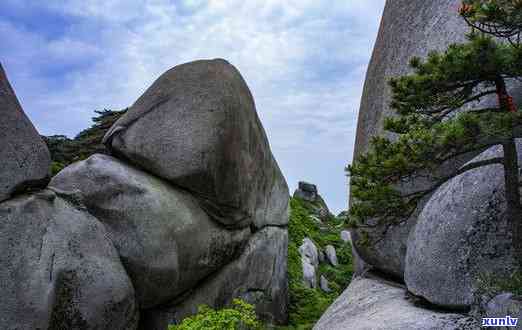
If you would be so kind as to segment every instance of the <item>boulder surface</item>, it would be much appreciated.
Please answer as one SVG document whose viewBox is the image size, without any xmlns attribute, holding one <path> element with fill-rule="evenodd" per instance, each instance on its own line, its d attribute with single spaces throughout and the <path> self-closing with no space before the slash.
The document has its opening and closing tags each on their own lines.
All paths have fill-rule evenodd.
<svg viewBox="0 0 522 330">
<path fill-rule="evenodd" d="M 482 275 L 490 273 L 496 276 L 508 276 L 515 266 L 513 258 L 510 227 L 506 219 L 506 203 L 504 189 L 504 172 L 502 164 L 482 167 L 468 171 L 448 181 L 435 192 L 422 211 L 417 224 L 410 236 L 407 251 L 405 278 L 409 291 L 428 300 L 434 304 L 446 307 L 467 309 L 473 301 L 473 295 L 477 290 L 478 281 Z M 471 162 L 502 156 L 502 148 L 496 145 L 474 158 Z M 522 144 L 518 142 L 519 164 L 522 160 Z"/>
<path fill-rule="evenodd" d="M 0 293 L 0 329 L 136 329 L 138 322 L 137 305 L 132 284 L 103 225 L 83 208 L 74 197 L 58 194 L 50 190 L 45 190 L 35 194 L 18 196 L 0 204 Z"/>
<path fill-rule="evenodd" d="M 313 328 L 315 330 L 342 330 L 346 329 L 361 330 L 456 330 L 480 329 L 480 325 L 472 318 L 460 314 L 439 312 L 418 307 L 406 299 L 406 291 L 404 287 L 378 278 L 368 278 L 356 277 L 349 286 L 327 310 Z"/>
<path fill-rule="evenodd" d="M 189 315 L 195 314 L 199 305 L 204 304 L 218 308 L 230 304 L 233 298 L 240 298 L 256 306 L 256 311 L 260 318 L 271 324 L 285 324 L 288 320 L 288 293 L 287 270 L 288 234 L 286 229 L 275 227 L 267 227 L 252 235 L 242 255 L 235 261 L 229 264 L 217 273 L 206 280 L 179 304 L 173 307 L 172 321 L 180 320 Z"/>
<path fill-rule="evenodd" d="M 200 207 L 197 200 L 186 192 L 175 188 L 160 179 L 106 155 L 96 154 L 83 161 L 75 163 L 61 171 L 51 182 L 50 186 L 69 191 L 78 190 L 91 214 L 95 215 L 106 227 L 121 257 L 123 263 L 133 282 L 141 308 L 149 308 L 168 301 L 193 287 L 201 280 L 237 257 L 250 235 L 250 229 L 229 230 L 215 223 Z"/>
<path fill-rule="evenodd" d="M 51 161 L 49 152 L 44 142 L 24 112 L 8 80 L 4 70 L 0 63 L 0 159 L 0 202 L 8 198 L 14 193 L 23 191 L 29 188 L 44 188 L 49 179 Z"/>
<path fill-rule="evenodd" d="M 213 218 L 227 226 L 245 227 L 253 223 L 258 229 L 268 225 L 286 225 L 288 220 L 288 186 L 271 152 L 265 132 L 257 115 L 253 98 L 247 85 L 237 69 L 223 59 L 195 61 L 177 66 L 163 74 L 129 109 L 113 126 L 105 136 L 104 142 L 114 153 L 196 195 L 201 205 Z"/>
</svg>

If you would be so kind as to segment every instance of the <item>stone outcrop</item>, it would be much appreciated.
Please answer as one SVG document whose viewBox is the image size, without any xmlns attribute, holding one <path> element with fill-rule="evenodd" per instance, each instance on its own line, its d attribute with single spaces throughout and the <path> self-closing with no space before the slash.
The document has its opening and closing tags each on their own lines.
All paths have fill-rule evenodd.
<svg viewBox="0 0 522 330">
<path fill-rule="evenodd" d="M 298 183 L 298 188 L 294 193 L 293 197 L 295 198 L 299 198 L 309 202 L 314 202 L 316 201 L 318 197 L 318 193 L 317 186 L 313 184 L 306 182 L 302 181 Z"/>
<path fill-rule="evenodd" d="M 25 114 L 8 80 L 4 70 L 0 63 L 0 159 L 0 202 L 8 198 L 16 192 L 21 192 L 30 188 L 40 188 L 45 187 L 49 179 L 51 159 L 48 149 L 35 128 Z"/>
<path fill-rule="evenodd" d="M 74 196 L 45 190 L 31 195 L 21 195 L 0 204 L 0 287 L 2 295 L 0 302 L 0 329 L 136 329 L 138 320 L 138 311 L 133 286 L 103 225 L 90 215 Z"/>
<path fill-rule="evenodd" d="M 220 59 L 196 61 L 176 66 L 162 75 L 113 126 L 104 138 L 107 147 L 116 154 L 195 195 L 206 212 L 219 222 L 232 227 L 246 227 L 252 223 L 258 228 L 270 225 L 286 225 L 288 208 L 288 188 L 280 170 L 271 153 L 265 132 L 257 115 L 253 98 L 245 82 L 236 68 Z"/>
<path fill-rule="evenodd" d="M 506 218 L 506 203 L 504 189 L 504 175 L 503 164 L 482 167 L 468 171 L 448 181 L 437 190 L 423 209 L 416 226 L 410 237 L 407 251 L 405 280 L 409 290 L 435 304 L 451 308 L 469 308 L 473 300 L 473 295 L 476 290 L 480 276 L 490 273 L 497 277 L 508 276 L 517 263 L 513 260 L 510 227 Z M 502 156 L 502 147 L 496 146 L 484 152 L 470 162 L 474 162 Z M 522 163 L 522 144 L 518 142 L 519 163 Z"/>
<path fill-rule="evenodd" d="M 317 288 L 317 271 L 319 264 L 320 259 L 325 257 L 322 256 L 322 252 L 318 250 L 315 244 L 312 240 L 308 238 L 304 238 L 303 243 L 299 248 L 299 252 L 301 256 L 301 260 L 303 277 L 303 283 L 309 288 Z"/>
<path fill-rule="evenodd" d="M 348 287 L 327 310 L 316 324 L 313 330 L 342 330 L 346 329 L 361 330 L 416 330 L 420 329 L 427 330 L 454 330 L 479 329 L 480 325 L 472 318 L 461 314 L 430 310 L 418 307 L 406 298 L 406 290 L 403 286 L 377 278 L 367 278 L 359 277 L 354 279 Z"/>
<path fill-rule="evenodd" d="M 336 252 L 335 247 L 331 245 L 327 245 L 325 249 L 326 260 L 333 266 L 336 267 L 339 265 Z"/>
<path fill-rule="evenodd" d="M 75 163 L 61 171 L 51 182 L 50 186 L 65 190 L 77 190 L 85 201 L 88 211 L 99 219 L 105 226 L 120 255 L 122 261 L 133 282 L 141 308 L 150 308 L 169 301 L 196 285 L 200 281 L 237 257 L 250 235 L 250 229 L 228 230 L 213 221 L 201 208 L 195 198 L 186 192 L 174 188 L 162 180 L 124 163 L 110 156 L 96 154 L 84 161 Z"/>
</svg>

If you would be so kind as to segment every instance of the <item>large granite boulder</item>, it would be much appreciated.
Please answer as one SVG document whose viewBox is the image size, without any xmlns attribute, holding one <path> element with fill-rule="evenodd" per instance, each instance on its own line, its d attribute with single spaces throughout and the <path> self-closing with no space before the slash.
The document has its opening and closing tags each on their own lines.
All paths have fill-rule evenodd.
<svg viewBox="0 0 522 330">
<path fill-rule="evenodd" d="M 218 308 L 230 304 L 233 298 L 240 298 L 256 306 L 256 311 L 262 320 L 272 324 L 286 324 L 288 317 L 288 293 L 287 272 L 288 234 L 286 229 L 275 227 L 267 227 L 252 235 L 242 255 L 235 261 L 226 266 L 216 274 L 207 279 L 180 303 L 172 307 L 172 321 L 181 319 L 197 312 L 197 306 L 204 304 Z"/>
<path fill-rule="evenodd" d="M 148 308 L 167 302 L 193 287 L 200 281 L 237 257 L 250 236 L 250 229 L 229 230 L 211 220 L 199 205 L 197 200 L 187 192 L 173 187 L 160 179 L 124 163 L 110 156 L 97 154 L 83 161 L 70 165 L 53 178 L 49 186 L 65 190 L 78 190 L 83 199 L 88 210 L 104 224 L 120 255 L 122 261 L 134 285 L 141 308 Z"/>
<path fill-rule="evenodd" d="M 190 192 L 195 195 L 206 212 L 218 221 L 228 226 L 243 227 L 253 223 L 258 229 L 268 225 L 286 225 L 288 220 L 288 186 L 271 152 L 266 135 L 256 112 L 254 101 L 247 85 L 236 68 L 223 59 L 195 61 L 177 66 L 162 75 L 129 109 L 126 114 L 119 119 L 105 136 L 104 142 L 114 153 Z"/>
<path fill-rule="evenodd" d="M 425 309 L 416 306 L 406 298 L 406 291 L 403 286 L 377 278 L 370 278 L 356 277 L 349 286 L 326 311 L 313 328 L 317 330 L 342 330 L 346 329 L 359 330 L 453 330 L 480 329 L 480 325 L 472 318 L 459 314 Z"/>
<path fill-rule="evenodd" d="M 462 0 L 390 0 L 386 3 L 373 53 L 366 76 L 359 114 L 354 153 L 354 160 L 367 151 L 372 137 L 385 134 L 383 124 L 385 118 L 394 115 L 390 107 L 391 99 L 391 89 L 388 84 L 390 78 L 410 73 L 409 61 L 413 56 L 424 57 L 432 50 L 443 51 L 451 43 L 464 42 L 469 28 L 457 12 Z M 369 264 L 383 272 L 398 278 L 403 278 L 407 242 L 410 231 L 414 228 L 418 217 L 415 215 L 398 225 L 387 228 L 379 226 L 367 232 L 369 238 L 380 243 L 368 246 L 360 243 L 361 231 L 353 231 L 354 244 L 360 256 Z M 519 105 L 522 101 L 522 89 L 519 82 L 509 83 L 509 88 Z M 426 183 L 422 178 L 408 183 L 408 189 L 421 190 Z M 479 107 L 485 107 L 496 103 L 496 97 L 483 98 Z M 461 157 L 454 165 L 460 166 L 478 153 L 472 153 Z M 417 215 L 422 209 L 423 203 L 419 204 Z M 444 169 L 439 170 L 444 173 Z"/>
<path fill-rule="evenodd" d="M 49 179 L 51 161 L 49 152 L 45 144 L 32 124 L 25 114 L 11 86 L 0 63 L 0 177 L 0 202 L 8 198 L 14 193 L 23 191 L 29 188 L 36 188 L 45 187 Z"/>
<path fill-rule="evenodd" d="M 451 308 L 461 308 L 466 309 L 471 305 L 480 277 L 489 273 L 499 276 L 508 276 L 517 264 L 513 258 L 510 226 L 506 218 L 506 203 L 504 189 L 504 175 L 503 164 L 482 167 L 468 171 L 448 181 L 437 190 L 423 209 L 416 226 L 412 232 L 408 243 L 405 274 L 405 281 L 410 291 L 416 295 L 423 297 L 432 303 Z M 497 146 L 487 150 L 475 158 L 471 162 L 502 156 L 502 148 Z M 519 153 L 519 164 L 522 160 L 522 145 L 519 141 L 517 148 Z"/>
<path fill-rule="evenodd" d="M 133 286 L 103 225 L 85 210 L 74 197 L 49 190 L 45 190 L 32 195 L 22 195 L 3 202 L 0 206 L 0 293 L 0 329 L 136 329 L 138 322 L 137 304 L 135 299 Z"/>
</svg>

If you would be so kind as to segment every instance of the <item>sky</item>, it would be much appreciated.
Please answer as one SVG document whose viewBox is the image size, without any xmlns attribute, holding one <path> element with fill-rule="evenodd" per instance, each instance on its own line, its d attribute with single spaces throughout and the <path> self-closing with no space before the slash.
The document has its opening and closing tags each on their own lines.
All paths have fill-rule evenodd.
<svg viewBox="0 0 522 330">
<path fill-rule="evenodd" d="M 260 118 L 267 133 L 272 150 L 293 193 L 299 180 L 315 183 L 331 210 L 336 213 L 346 209 L 348 185 L 344 168 L 352 159 L 358 110 L 366 71 L 377 32 L 385 0 L 101 0 L 0 0 L 0 59 L 25 111 L 42 135 L 62 134 L 72 137 L 90 125 L 94 110 L 127 108 L 166 70 L 176 65 L 198 59 L 224 58 L 239 69 L 253 93 Z"/>
</svg>

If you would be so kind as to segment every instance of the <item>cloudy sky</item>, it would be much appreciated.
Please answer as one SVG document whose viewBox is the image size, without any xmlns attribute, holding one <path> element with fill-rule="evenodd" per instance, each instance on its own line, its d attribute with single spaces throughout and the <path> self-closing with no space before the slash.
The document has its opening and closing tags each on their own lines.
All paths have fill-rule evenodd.
<svg viewBox="0 0 522 330">
<path fill-rule="evenodd" d="M 365 74 L 385 0 L 112 0 L 0 0 L 0 59 L 25 110 L 42 135 L 63 134 L 71 137 L 90 125 L 94 110 L 123 108 L 131 105 L 162 72 L 178 64 L 202 58 L 225 58 L 239 69 L 252 90 L 260 117 L 268 134 L 271 147 L 293 192 L 299 179 L 316 183 L 331 209 L 337 212 L 345 208 L 347 201 L 347 182 L 343 167 L 352 159 L 357 113 Z"/>
</svg>

